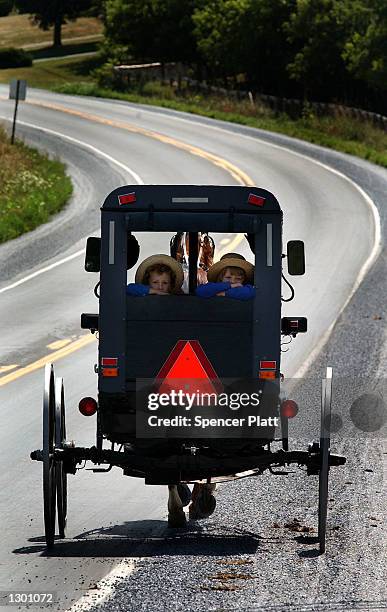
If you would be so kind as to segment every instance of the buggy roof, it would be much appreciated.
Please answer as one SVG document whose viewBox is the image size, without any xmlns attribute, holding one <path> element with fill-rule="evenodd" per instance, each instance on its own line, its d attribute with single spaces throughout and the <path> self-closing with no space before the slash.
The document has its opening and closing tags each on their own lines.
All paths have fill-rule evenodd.
<svg viewBox="0 0 387 612">
<path fill-rule="evenodd" d="M 128 185 L 116 189 L 107 197 L 102 207 L 102 211 L 111 213 L 116 212 L 126 214 L 127 230 L 150 231 L 180 231 L 251 232 L 257 232 L 259 224 L 258 220 L 263 215 L 283 215 L 278 202 L 269 191 L 255 187 L 232 186 L 186 185 Z"/>
</svg>

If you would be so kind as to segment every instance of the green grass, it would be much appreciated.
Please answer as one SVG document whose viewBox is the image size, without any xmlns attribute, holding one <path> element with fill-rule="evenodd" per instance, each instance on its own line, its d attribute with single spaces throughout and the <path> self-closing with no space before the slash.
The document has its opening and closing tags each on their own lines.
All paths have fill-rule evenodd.
<svg viewBox="0 0 387 612">
<path fill-rule="evenodd" d="M 12 14 L 5 17 L 0 17 L 0 47 L 24 47 L 30 49 L 39 46 L 51 46 L 53 39 L 53 29 L 52 27 L 45 31 L 41 30 L 38 26 L 32 23 L 28 14 Z M 80 42 L 80 39 L 88 40 L 101 38 L 103 29 L 101 21 L 94 17 L 82 17 L 74 21 L 70 21 L 62 27 L 62 38 L 63 42 L 70 41 L 75 38 Z"/>
<path fill-rule="evenodd" d="M 72 187 L 71 180 L 65 175 L 65 165 L 56 160 L 52 160 L 19 142 L 12 146 L 4 130 L 0 126 L 0 157 L 2 161 L 0 168 L 0 243 L 17 237 L 48 221 L 51 216 L 61 210 L 68 201 L 72 193 Z"/>
<path fill-rule="evenodd" d="M 98 60 L 94 57 L 85 59 L 77 57 L 72 58 L 49 60 L 33 65 L 32 67 L 0 70 L 0 83 L 8 83 L 12 79 L 25 79 L 29 87 L 49 89 L 54 89 L 63 84 L 82 82 L 93 82 L 90 73 L 97 64 Z"/>
<path fill-rule="evenodd" d="M 32 55 L 33 59 L 42 59 L 57 58 L 69 55 L 83 53 L 97 53 L 99 46 L 99 41 L 85 41 L 87 42 L 69 43 L 63 44 L 63 46 L 59 48 L 50 47 L 46 47 L 31 49 L 28 52 Z"/>
</svg>

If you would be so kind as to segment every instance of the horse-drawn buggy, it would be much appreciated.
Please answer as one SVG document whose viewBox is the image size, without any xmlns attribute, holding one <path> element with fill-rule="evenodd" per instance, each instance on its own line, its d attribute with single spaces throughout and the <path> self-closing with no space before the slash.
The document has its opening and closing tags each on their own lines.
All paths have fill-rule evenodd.
<svg viewBox="0 0 387 612">
<path fill-rule="evenodd" d="M 96 472 L 109 470 L 113 465 L 122 468 L 124 475 L 143 478 L 146 484 L 169 485 L 169 520 L 172 527 L 184 523 L 179 485 L 190 483 L 211 485 L 222 480 L 262 474 L 266 470 L 295 463 L 306 467 L 308 474 L 319 474 L 318 538 L 321 552 L 325 551 L 325 541 L 329 468 L 345 463 L 345 458 L 331 454 L 329 433 L 332 371 L 329 367 L 322 384 L 320 441 L 310 444 L 306 450 L 288 450 L 288 419 L 297 414 L 296 404 L 281 395 L 281 337 L 306 332 L 306 319 L 302 317 L 281 317 L 281 294 L 282 264 L 286 256 L 289 275 L 304 274 L 303 242 L 290 241 L 283 255 L 282 234 L 282 212 L 276 198 L 266 190 L 248 187 L 214 186 L 123 186 L 112 192 L 102 206 L 101 238 L 88 238 L 85 269 L 100 273 L 98 314 L 82 313 L 81 327 L 98 334 L 98 399 L 89 397 L 80 399 L 79 408 L 83 415 L 96 415 L 96 444 L 89 448 L 79 447 L 66 439 L 63 379 L 55 379 L 52 364 L 46 365 L 43 407 L 43 449 L 30 454 L 33 459 L 43 462 L 44 522 L 47 546 L 53 546 L 57 511 L 60 538 L 64 537 L 67 511 L 67 474 L 74 474 L 84 461 L 93 462 Z M 246 236 L 254 261 L 251 283 L 257 293 L 248 300 L 226 299 L 224 291 L 212 299 L 203 299 L 198 292 L 198 237 L 202 232 Z M 127 290 L 127 268 L 133 266 L 139 255 L 137 239 L 142 232 L 185 233 L 189 242 L 187 293 L 179 292 L 165 296 L 159 290 L 148 296 L 130 295 Z M 274 449 L 274 441 L 283 443 Z"/>
</svg>

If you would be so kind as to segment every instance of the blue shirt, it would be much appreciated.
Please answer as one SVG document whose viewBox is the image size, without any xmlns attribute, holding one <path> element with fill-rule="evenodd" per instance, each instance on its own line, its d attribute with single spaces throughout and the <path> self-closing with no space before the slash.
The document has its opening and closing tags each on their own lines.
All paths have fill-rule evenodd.
<svg viewBox="0 0 387 612">
<path fill-rule="evenodd" d="M 214 283 L 208 282 L 210 283 L 199 285 L 196 289 L 196 295 L 200 297 L 207 298 L 214 297 L 220 292 L 225 292 L 225 297 L 246 301 L 255 298 L 255 287 L 248 285 L 244 285 L 240 287 L 231 288 L 231 283 L 227 282 L 222 282 Z"/>
<path fill-rule="evenodd" d="M 149 285 L 145 285 L 137 283 L 131 283 L 127 285 L 126 289 L 126 293 L 127 295 L 136 296 L 144 296 L 149 295 L 149 291 L 150 289 Z"/>
</svg>

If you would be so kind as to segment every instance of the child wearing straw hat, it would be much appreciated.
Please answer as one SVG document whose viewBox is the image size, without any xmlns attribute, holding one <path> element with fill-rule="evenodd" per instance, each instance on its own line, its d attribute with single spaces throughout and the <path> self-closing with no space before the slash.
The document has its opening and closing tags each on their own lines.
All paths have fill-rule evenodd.
<svg viewBox="0 0 387 612">
<path fill-rule="evenodd" d="M 207 284 L 199 285 L 196 290 L 196 294 L 200 297 L 208 298 L 216 296 L 224 296 L 228 298 L 246 301 L 254 298 L 255 294 L 255 288 L 252 284 L 254 277 L 254 266 L 241 255 L 236 253 L 229 253 L 222 256 L 220 260 L 208 269 L 207 277 L 209 282 Z"/>
<path fill-rule="evenodd" d="M 182 293 L 181 288 L 183 283 L 184 277 L 182 266 L 174 259 L 168 255 L 156 254 L 147 258 L 141 263 L 136 272 L 135 279 L 135 283 L 128 284 L 126 290 L 127 294 L 133 296 L 162 295 L 177 294 Z"/>
</svg>

